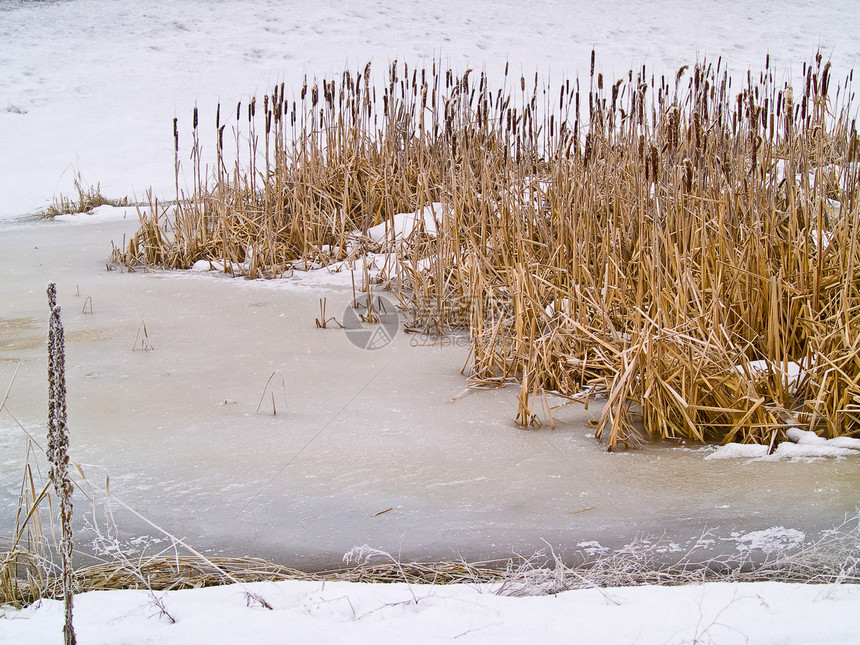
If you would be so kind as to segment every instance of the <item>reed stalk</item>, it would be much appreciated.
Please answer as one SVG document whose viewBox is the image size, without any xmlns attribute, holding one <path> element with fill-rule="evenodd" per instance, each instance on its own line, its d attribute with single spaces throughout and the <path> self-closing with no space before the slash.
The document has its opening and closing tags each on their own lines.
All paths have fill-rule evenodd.
<svg viewBox="0 0 860 645">
<path fill-rule="evenodd" d="M 48 344 L 48 377 L 49 383 L 48 408 L 48 444 L 47 455 L 50 466 L 49 476 L 58 499 L 61 534 L 60 550 L 62 577 L 62 593 L 64 601 L 64 644 L 75 645 L 76 639 L 73 624 L 74 569 L 72 564 L 73 546 L 71 522 L 72 516 L 72 498 L 73 488 L 68 471 L 69 459 L 68 455 L 69 435 L 66 419 L 66 394 L 64 352 L 64 332 L 60 317 L 60 308 L 56 302 L 56 284 L 51 282 L 47 290 L 50 313 Z"/>
</svg>

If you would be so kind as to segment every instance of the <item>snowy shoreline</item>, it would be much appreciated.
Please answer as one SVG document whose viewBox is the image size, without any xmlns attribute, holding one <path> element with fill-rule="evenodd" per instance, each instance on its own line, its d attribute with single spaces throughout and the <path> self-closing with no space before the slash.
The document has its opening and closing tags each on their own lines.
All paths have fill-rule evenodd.
<svg viewBox="0 0 860 645">
<path fill-rule="evenodd" d="M 253 584 L 151 594 L 145 591 L 95 592 L 76 597 L 76 630 L 81 642 L 93 644 L 127 642 L 142 644 L 298 642 L 366 644 L 388 642 L 435 643 L 452 641 L 491 645 L 499 643 L 567 643 L 574 639 L 592 644 L 718 642 L 722 644 L 746 643 L 767 644 L 856 642 L 860 634 L 854 619 L 860 600 L 860 585 L 817 586 L 764 583 L 753 585 L 720 583 L 680 587 L 640 587 L 570 591 L 543 598 L 514 598 L 492 595 L 492 587 L 478 586 L 374 585 L 345 583 L 282 582 Z M 59 643 L 63 609 L 59 601 L 44 601 L 27 609 L 0 615 L 0 643 Z M 262 598 L 272 609 L 261 606 L 255 598 Z"/>
</svg>

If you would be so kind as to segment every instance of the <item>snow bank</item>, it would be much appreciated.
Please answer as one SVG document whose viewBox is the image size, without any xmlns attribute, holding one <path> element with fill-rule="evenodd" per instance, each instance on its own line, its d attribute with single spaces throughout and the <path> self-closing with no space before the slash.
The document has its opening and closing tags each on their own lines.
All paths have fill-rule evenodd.
<svg viewBox="0 0 860 645">
<path fill-rule="evenodd" d="M 777 644 L 790 642 L 825 643 L 860 641 L 860 623 L 854 619 L 860 606 L 860 587 L 767 583 L 745 584 L 718 583 L 673 587 L 634 587 L 567 591 L 554 596 L 516 598 L 494 595 L 491 587 L 459 585 L 443 586 L 290 581 L 236 585 L 172 592 L 121 591 L 91 592 L 75 597 L 75 627 L 78 641 L 90 645 L 125 643 L 168 645 L 198 643 L 229 643 L 233 645 L 265 643 L 365 644 L 462 642 L 477 645 L 507 643 L 637 643 L 641 645 L 692 642 Z M 43 601 L 20 611 L 0 610 L 0 644 L 52 644 L 61 642 L 62 604 L 58 601 Z M 743 544 L 758 543 L 752 538 Z"/>
<path fill-rule="evenodd" d="M 784 459 L 801 460 L 813 460 L 831 457 L 848 457 L 860 455 L 860 440 L 847 437 L 843 437 L 827 440 L 809 431 L 805 431 L 798 428 L 789 428 L 786 433 L 790 440 L 779 443 L 772 454 L 768 455 L 768 446 L 755 444 L 746 444 L 730 443 L 720 447 L 706 456 L 706 460 L 734 459 L 741 458 L 756 461 L 775 461 Z"/>
<path fill-rule="evenodd" d="M 714 451 L 708 454 L 704 459 L 709 460 L 734 459 L 740 458 L 747 459 L 757 459 L 767 457 L 768 446 L 757 444 L 749 444 L 729 443 L 721 446 Z"/>
<path fill-rule="evenodd" d="M 422 231 L 431 236 L 435 236 L 437 232 L 437 223 L 440 222 L 445 213 L 442 204 L 437 201 L 419 210 L 409 213 L 400 213 L 393 215 L 391 219 L 368 229 L 367 236 L 375 242 L 381 244 L 385 242 L 392 242 L 405 240 L 417 231 Z"/>
<path fill-rule="evenodd" d="M 119 220 L 131 219 L 137 221 L 139 216 L 136 206 L 114 206 L 104 205 L 95 208 L 89 212 L 56 215 L 52 221 L 59 221 L 77 225 L 108 222 Z"/>
</svg>

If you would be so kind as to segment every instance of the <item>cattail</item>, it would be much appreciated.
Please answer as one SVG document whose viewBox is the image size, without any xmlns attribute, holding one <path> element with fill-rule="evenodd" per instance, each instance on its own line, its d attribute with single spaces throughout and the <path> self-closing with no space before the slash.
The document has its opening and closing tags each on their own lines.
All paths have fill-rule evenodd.
<svg viewBox="0 0 860 645">
<path fill-rule="evenodd" d="M 853 163 L 858 157 L 858 141 L 857 132 L 854 124 L 852 121 L 851 133 L 848 152 L 848 164 Z"/>
<path fill-rule="evenodd" d="M 785 110 L 784 108 L 785 116 L 785 122 L 786 138 L 790 140 L 792 133 L 792 129 L 794 116 L 793 101 L 793 90 L 789 85 L 786 89 L 783 95 Z"/>
<path fill-rule="evenodd" d="M 688 193 L 692 193 L 693 179 L 693 166 L 692 161 L 688 158 L 683 159 L 684 171 L 684 191 Z"/>
<path fill-rule="evenodd" d="M 74 573 L 72 567 L 73 544 L 71 523 L 72 515 L 72 485 L 68 471 L 69 459 L 68 455 L 69 435 L 66 420 L 66 393 L 64 355 L 64 332 L 60 317 L 60 308 L 56 302 L 56 286 L 53 282 L 48 285 L 47 291 L 50 313 L 48 344 L 48 375 L 49 385 L 48 408 L 48 444 L 47 455 L 50 465 L 49 475 L 58 499 L 60 509 L 62 580 L 64 603 L 64 625 L 63 632 L 65 645 L 74 645 L 76 641 L 72 620 L 73 616 L 73 591 Z"/>
<path fill-rule="evenodd" d="M 652 143 L 650 151 L 650 167 L 651 179 L 655 184 L 658 180 L 659 176 L 659 153 L 657 148 Z"/>
<path fill-rule="evenodd" d="M 679 141 L 680 119 L 680 113 L 677 106 L 672 106 L 667 113 L 668 117 L 668 124 L 667 141 L 670 149 L 675 149 L 678 145 Z"/>
</svg>

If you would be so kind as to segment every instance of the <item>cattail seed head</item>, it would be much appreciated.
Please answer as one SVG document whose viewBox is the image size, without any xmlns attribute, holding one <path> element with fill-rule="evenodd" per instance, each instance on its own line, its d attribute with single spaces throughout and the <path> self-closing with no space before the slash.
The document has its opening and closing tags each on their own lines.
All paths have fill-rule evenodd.
<svg viewBox="0 0 860 645">
<path fill-rule="evenodd" d="M 692 192 L 693 170 L 693 166 L 692 161 L 688 158 L 683 159 L 684 169 L 684 191 L 689 193 Z"/>
</svg>

